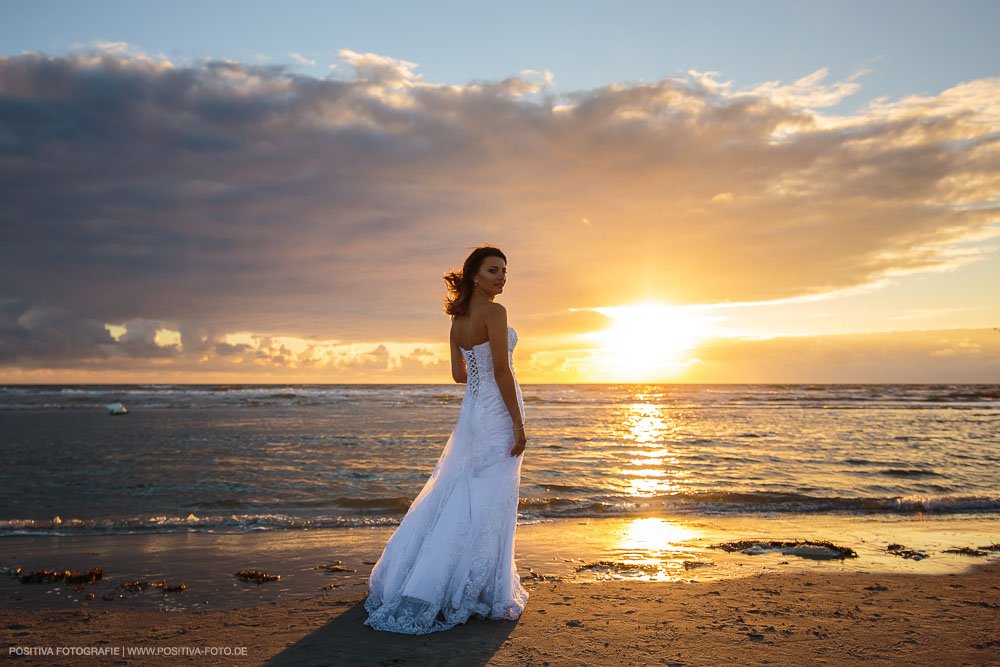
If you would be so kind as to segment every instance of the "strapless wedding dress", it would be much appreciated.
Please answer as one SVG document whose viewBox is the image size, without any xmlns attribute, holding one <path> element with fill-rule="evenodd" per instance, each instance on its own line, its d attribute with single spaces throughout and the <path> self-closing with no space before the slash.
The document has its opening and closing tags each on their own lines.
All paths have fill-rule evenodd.
<svg viewBox="0 0 1000 667">
<path fill-rule="evenodd" d="M 519 619 L 529 595 L 520 582 L 514 560 L 514 540 L 522 456 L 510 456 L 514 441 L 512 420 L 496 383 L 489 340 L 466 350 L 460 347 L 469 373 L 458 420 L 433 471 L 389 541 L 369 577 L 365 608 L 369 615 L 364 623 L 378 630 L 419 635 L 448 629 L 467 621 L 473 615 L 485 619 Z M 518 337 L 514 329 L 508 327 L 508 362 L 512 364 L 512 354 Z M 516 399 L 523 419 L 523 396 L 515 378 Z"/>
</svg>

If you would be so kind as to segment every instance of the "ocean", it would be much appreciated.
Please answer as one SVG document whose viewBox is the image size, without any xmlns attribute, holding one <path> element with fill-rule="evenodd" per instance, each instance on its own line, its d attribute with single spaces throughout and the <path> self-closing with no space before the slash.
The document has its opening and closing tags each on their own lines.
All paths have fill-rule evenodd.
<svg viewBox="0 0 1000 667">
<path fill-rule="evenodd" d="M 675 545 L 755 534 L 759 537 L 818 535 L 838 539 L 848 527 L 868 526 L 854 546 L 905 535 L 928 554 L 969 534 L 972 541 L 1000 538 L 1000 385 L 719 385 L 603 384 L 599 385 L 523 385 L 528 441 L 522 468 L 518 522 L 518 549 L 534 566 L 583 559 L 664 556 L 662 546 L 618 549 L 607 536 L 622 527 L 657 525 L 652 534 L 673 535 Z M 128 570 L 150 543 L 167 544 L 173 553 L 223 539 L 249 554 L 263 544 L 299 545 L 318 560 L 335 544 L 359 565 L 371 564 L 428 477 L 458 417 L 465 385 L 145 385 L 0 385 L 0 548 L 7 547 L 6 568 L 31 556 L 35 564 L 73 544 L 104 545 L 98 551 Z M 554 557 L 548 524 L 577 539 L 577 550 Z M 129 414 L 112 416 L 104 404 L 122 402 Z M 701 533 L 677 534 L 676 526 L 700 527 Z M 588 537 L 578 531 L 615 525 Z M 144 573 L 156 572 L 152 555 Z M 270 565 L 282 564 L 272 548 Z"/>
<path fill-rule="evenodd" d="M 84 385 L 0 386 L 0 441 L 5 464 L 0 470 L 0 535 L 194 531 L 214 530 L 247 531 L 396 524 L 429 475 L 457 419 L 464 385 Z M 611 385 L 529 385 L 523 387 L 529 441 L 523 465 L 519 521 L 524 522 L 564 517 L 650 516 L 775 513 L 1000 514 L 1000 385 Z M 130 414 L 113 416 L 101 404 L 123 402 Z"/>
</svg>

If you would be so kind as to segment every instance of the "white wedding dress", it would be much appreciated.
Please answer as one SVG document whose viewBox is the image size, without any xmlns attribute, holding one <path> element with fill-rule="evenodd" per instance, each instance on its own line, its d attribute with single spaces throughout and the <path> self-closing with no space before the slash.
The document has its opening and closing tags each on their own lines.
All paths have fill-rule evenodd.
<svg viewBox="0 0 1000 667">
<path fill-rule="evenodd" d="M 509 455 L 514 443 L 513 423 L 496 383 L 489 340 L 466 350 L 460 347 L 469 373 L 458 420 L 431 475 L 387 543 L 368 580 L 369 595 L 364 604 L 369 615 L 365 623 L 374 629 L 409 634 L 422 634 L 445 630 L 467 621 L 473 614 L 484 619 L 519 619 L 529 595 L 520 582 L 514 560 L 514 542 L 522 456 Z M 508 363 L 512 363 L 512 354 L 518 335 L 508 326 Z M 522 418 L 524 413 L 521 391 L 515 379 L 517 399 Z"/>
</svg>

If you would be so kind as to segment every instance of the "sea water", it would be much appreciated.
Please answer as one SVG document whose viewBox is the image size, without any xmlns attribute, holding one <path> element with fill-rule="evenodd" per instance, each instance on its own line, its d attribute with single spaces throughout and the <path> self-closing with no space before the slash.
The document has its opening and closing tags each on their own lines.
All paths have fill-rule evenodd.
<svg viewBox="0 0 1000 667">
<path fill-rule="evenodd" d="M 709 550 L 726 538 L 846 540 L 875 564 L 892 563 L 929 572 L 967 556 L 944 553 L 947 546 L 987 546 L 1000 540 L 1000 385 L 662 385 L 604 384 L 600 385 L 523 385 L 528 441 L 523 463 L 518 522 L 519 567 L 533 562 L 532 573 L 564 577 L 708 576 L 712 567 L 756 559 Z M 0 388 L 0 544 L 41 558 L 57 544 L 126 545 L 122 554 L 143 551 L 151 540 L 170 550 L 185 549 L 181 536 L 206 553 L 223 538 L 244 553 L 271 544 L 273 567 L 302 552 L 317 560 L 338 550 L 356 561 L 356 578 L 362 578 L 429 475 L 457 419 L 464 389 L 462 385 L 308 385 L 7 385 Z M 927 558 L 908 560 L 885 551 L 890 542 L 904 539 Z M 130 413 L 112 416 L 103 404 L 122 402 Z M 768 563 L 802 560 L 776 551 Z M 546 531 L 562 533 L 557 553 Z M 637 569 L 626 567 L 633 562 L 659 565 Z M 13 567 L 13 553 L 0 566 Z"/>
</svg>

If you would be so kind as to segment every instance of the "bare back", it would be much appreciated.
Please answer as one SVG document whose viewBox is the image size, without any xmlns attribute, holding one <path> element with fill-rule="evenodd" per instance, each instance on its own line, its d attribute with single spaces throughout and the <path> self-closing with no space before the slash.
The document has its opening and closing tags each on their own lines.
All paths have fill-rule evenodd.
<svg viewBox="0 0 1000 667">
<path fill-rule="evenodd" d="M 479 306 L 470 308 L 469 312 L 464 315 L 452 317 L 452 338 L 461 348 L 468 350 L 489 340 L 486 319 L 486 312 L 493 304 Z"/>
</svg>

